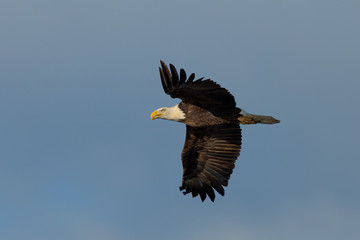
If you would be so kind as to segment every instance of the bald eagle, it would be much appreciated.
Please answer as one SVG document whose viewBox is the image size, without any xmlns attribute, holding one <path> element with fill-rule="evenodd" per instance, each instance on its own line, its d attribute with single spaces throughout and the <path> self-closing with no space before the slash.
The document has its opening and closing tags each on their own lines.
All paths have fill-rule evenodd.
<svg viewBox="0 0 360 240">
<path fill-rule="evenodd" d="M 227 186 L 231 174 L 235 166 L 235 162 L 240 153 L 242 138 L 241 133 L 240 124 L 254 124 L 258 123 L 267 124 L 279 123 L 280 121 L 270 116 L 255 115 L 246 113 L 236 106 L 235 100 L 232 94 L 227 90 L 211 80 L 201 78 L 194 81 L 196 75 L 193 73 L 187 78 L 186 72 L 182 69 L 178 72 L 174 66 L 170 64 L 170 71 L 164 62 L 160 60 L 161 66 L 159 68 L 162 85 L 165 92 L 173 98 L 179 98 L 183 101 L 172 107 L 162 107 L 151 113 L 151 119 L 153 120 L 158 118 L 181 122 L 186 124 L 186 138 L 181 157 L 183 168 L 182 184 L 179 189 L 185 194 L 191 193 L 193 197 L 200 195 L 201 201 L 205 201 L 207 195 L 213 203 L 215 197 L 214 188 L 220 195 L 224 196 L 224 190 L 223 186 Z"/>
</svg>

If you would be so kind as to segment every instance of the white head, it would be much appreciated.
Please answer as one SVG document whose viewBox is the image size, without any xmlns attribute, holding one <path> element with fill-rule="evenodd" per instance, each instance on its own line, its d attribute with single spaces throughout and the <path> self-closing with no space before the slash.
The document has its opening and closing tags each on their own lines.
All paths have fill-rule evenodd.
<svg viewBox="0 0 360 240">
<path fill-rule="evenodd" d="M 151 114 L 151 119 L 154 120 L 154 119 L 158 118 L 175 121 L 181 121 L 185 119 L 185 114 L 178 106 L 178 104 L 172 107 L 166 107 L 160 108 L 155 111 Z"/>
</svg>

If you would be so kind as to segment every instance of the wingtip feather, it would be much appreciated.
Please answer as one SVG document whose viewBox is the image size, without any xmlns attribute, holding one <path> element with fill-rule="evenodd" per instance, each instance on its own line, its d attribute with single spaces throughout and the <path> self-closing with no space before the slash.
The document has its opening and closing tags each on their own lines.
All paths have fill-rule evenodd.
<svg viewBox="0 0 360 240">
<path fill-rule="evenodd" d="M 174 65 L 170 64 L 169 64 L 172 77 L 173 86 L 176 87 L 178 86 L 180 79 L 179 81 L 179 77 L 176 69 Z"/>
</svg>

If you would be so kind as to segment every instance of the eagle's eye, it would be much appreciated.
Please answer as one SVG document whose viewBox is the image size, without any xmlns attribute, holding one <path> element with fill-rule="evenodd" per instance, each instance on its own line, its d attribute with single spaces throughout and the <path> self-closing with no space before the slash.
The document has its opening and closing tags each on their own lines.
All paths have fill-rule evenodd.
<svg viewBox="0 0 360 240">
<path fill-rule="evenodd" d="M 160 112 L 165 112 L 166 110 L 165 109 L 161 109 Z"/>
</svg>

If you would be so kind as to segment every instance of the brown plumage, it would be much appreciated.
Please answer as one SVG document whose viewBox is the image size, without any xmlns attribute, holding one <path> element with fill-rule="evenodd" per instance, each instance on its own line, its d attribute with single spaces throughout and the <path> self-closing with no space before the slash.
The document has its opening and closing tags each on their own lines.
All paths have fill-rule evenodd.
<svg viewBox="0 0 360 240">
<path fill-rule="evenodd" d="M 207 194 L 213 202 L 215 198 L 213 187 L 219 194 L 224 195 L 224 190 L 222 186 L 227 186 L 231 174 L 235 166 L 235 162 L 240 153 L 241 143 L 241 130 L 238 124 L 226 124 L 200 128 L 196 127 L 187 126 L 186 138 L 184 147 L 182 152 L 183 174 L 182 186 L 180 188 L 186 194 L 191 192 L 194 198 L 199 194 L 203 202 Z"/>
<path fill-rule="evenodd" d="M 195 81 L 195 75 L 191 74 L 188 79 L 185 72 L 182 68 L 179 75 L 174 66 L 170 63 L 170 71 L 164 62 L 161 60 L 161 68 L 159 68 L 162 85 L 165 92 L 173 98 L 180 98 L 182 102 L 171 108 L 161 108 L 151 114 L 152 119 L 161 118 L 182 122 L 186 124 L 186 137 L 182 155 L 183 172 L 182 183 L 180 189 L 185 194 L 191 193 L 193 197 L 200 195 L 201 200 L 204 201 L 207 195 L 213 202 L 215 198 L 214 188 L 220 195 L 224 196 L 224 190 L 223 186 L 226 186 L 235 166 L 235 162 L 240 153 L 241 145 L 241 134 L 240 123 L 248 124 L 261 123 L 272 124 L 280 121 L 268 116 L 246 114 L 236 107 L 236 103 L 234 98 L 227 90 L 211 80 L 201 78 Z"/>
</svg>

